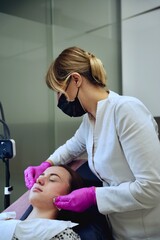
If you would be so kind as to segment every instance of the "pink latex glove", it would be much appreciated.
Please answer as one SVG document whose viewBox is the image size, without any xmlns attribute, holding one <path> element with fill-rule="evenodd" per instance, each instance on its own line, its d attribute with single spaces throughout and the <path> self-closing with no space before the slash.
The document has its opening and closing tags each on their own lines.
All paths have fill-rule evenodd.
<svg viewBox="0 0 160 240">
<path fill-rule="evenodd" d="M 93 205 L 96 205 L 96 200 L 95 187 L 90 187 L 86 188 L 82 188 L 74 191 L 67 195 L 61 196 L 56 197 L 54 201 L 55 206 L 59 209 L 63 209 L 72 211 L 77 212 L 82 212 L 84 211 Z"/>
<path fill-rule="evenodd" d="M 30 189 L 31 189 L 33 185 L 36 181 L 36 180 L 39 176 L 41 174 L 49 167 L 51 166 L 51 163 L 44 161 L 46 162 L 42 162 L 39 166 L 29 166 L 24 172 L 25 183 L 27 188 Z"/>
</svg>

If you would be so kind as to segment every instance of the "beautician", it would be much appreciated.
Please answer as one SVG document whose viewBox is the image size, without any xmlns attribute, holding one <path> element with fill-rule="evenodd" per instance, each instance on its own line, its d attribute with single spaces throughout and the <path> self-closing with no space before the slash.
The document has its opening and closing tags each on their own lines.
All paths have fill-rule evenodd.
<svg viewBox="0 0 160 240">
<path fill-rule="evenodd" d="M 160 145 L 158 137 L 158 130 L 157 125 L 153 117 L 144 104 L 134 97 L 122 96 L 106 88 L 106 73 L 102 63 L 97 57 L 90 53 L 77 47 L 71 47 L 63 51 L 50 66 L 46 76 L 46 82 L 49 88 L 50 88 L 58 93 L 58 107 L 66 114 L 72 117 L 78 117 L 84 115 L 81 125 L 73 137 L 55 151 L 48 159 L 39 166 L 30 166 L 25 171 L 25 178 L 26 186 L 30 189 L 40 174 L 51 165 L 66 164 L 86 151 L 88 154 L 88 163 L 90 168 L 93 172 L 103 183 L 103 187 L 92 187 L 79 189 L 74 191 L 68 195 L 57 197 L 54 203 L 58 208 L 81 212 L 93 205 L 97 205 L 99 212 L 105 215 L 111 223 L 114 239 L 119 240 L 136 240 L 140 239 L 149 240 L 160 240 Z"/>
</svg>

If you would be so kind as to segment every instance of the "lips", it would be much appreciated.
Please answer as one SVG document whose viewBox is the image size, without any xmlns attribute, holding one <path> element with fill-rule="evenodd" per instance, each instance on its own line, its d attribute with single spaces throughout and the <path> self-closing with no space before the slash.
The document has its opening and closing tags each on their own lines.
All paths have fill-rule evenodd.
<svg viewBox="0 0 160 240">
<path fill-rule="evenodd" d="M 32 189 L 33 192 L 42 192 L 42 189 L 38 186 L 34 185 Z"/>
</svg>

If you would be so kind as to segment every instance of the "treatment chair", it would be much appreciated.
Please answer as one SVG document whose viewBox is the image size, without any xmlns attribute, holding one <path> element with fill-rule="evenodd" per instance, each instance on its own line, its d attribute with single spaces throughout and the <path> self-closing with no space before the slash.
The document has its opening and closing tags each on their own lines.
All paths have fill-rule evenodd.
<svg viewBox="0 0 160 240">
<path fill-rule="evenodd" d="M 70 220 L 76 222 L 80 223 L 79 224 L 78 226 L 74 227 L 74 231 L 78 233 L 80 236 L 82 240 L 110 240 L 114 239 L 112 237 L 111 230 L 109 226 L 105 216 L 99 213 L 97 207 L 92 207 L 83 213 L 69 213 L 69 215 L 65 215 L 63 219 Z M 77 160 L 79 161 L 74 161 L 71 163 L 69 165 L 80 174 L 83 178 L 86 186 L 102 186 L 102 184 L 100 180 L 91 172 L 86 161 L 87 160 Z M 19 219 L 24 220 L 29 214 L 32 210 L 32 206 L 29 205 L 28 199 L 29 191 L 25 193 L 16 201 L 6 209 L 3 211 L 16 211 L 16 218 Z"/>
</svg>

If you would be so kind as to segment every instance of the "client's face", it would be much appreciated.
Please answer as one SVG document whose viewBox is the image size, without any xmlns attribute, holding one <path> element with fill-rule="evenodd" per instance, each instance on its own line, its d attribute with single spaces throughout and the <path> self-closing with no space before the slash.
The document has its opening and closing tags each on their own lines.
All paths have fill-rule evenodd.
<svg viewBox="0 0 160 240">
<path fill-rule="evenodd" d="M 29 200 L 32 205 L 37 207 L 41 207 L 53 208 L 53 200 L 56 196 L 68 194 L 69 192 L 70 185 L 69 184 L 71 177 L 70 173 L 65 169 L 62 167 L 57 166 L 53 166 L 46 169 L 43 174 L 41 174 L 34 185 L 30 191 Z"/>
</svg>

